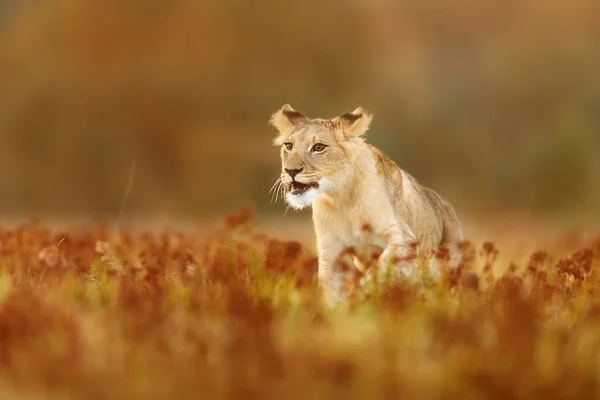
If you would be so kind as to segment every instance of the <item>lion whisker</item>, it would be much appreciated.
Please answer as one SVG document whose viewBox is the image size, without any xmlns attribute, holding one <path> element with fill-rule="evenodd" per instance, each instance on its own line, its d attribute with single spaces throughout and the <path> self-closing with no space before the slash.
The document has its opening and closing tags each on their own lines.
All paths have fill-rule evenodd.
<svg viewBox="0 0 600 400">
<path fill-rule="evenodd" d="M 278 192 L 276 200 L 276 202 L 279 198 L 280 195 L 283 198 L 285 195 L 285 186 L 283 182 L 281 181 L 280 183 Z"/>
<path fill-rule="evenodd" d="M 276 190 L 274 191 L 274 195 L 275 199 L 274 202 L 276 203 L 279 199 L 280 193 L 282 192 L 283 182 L 281 181 L 279 181 Z"/>
<path fill-rule="evenodd" d="M 271 187 L 269 191 L 269 194 L 271 194 L 274 190 L 278 184 L 280 182 L 281 178 L 279 175 L 278 177 L 276 177 L 274 182 Z"/>
<path fill-rule="evenodd" d="M 281 182 L 281 177 L 279 176 L 275 178 L 275 181 L 271 187 L 270 191 L 269 189 L 269 194 L 271 194 L 271 200 L 273 203 L 273 199 L 275 196 L 275 203 L 277 200 L 277 196 Z"/>
<path fill-rule="evenodd" d="M 271 202 L 275 203 L 279 200 L 280 194 L 283 198 L 285 187 L 280 175 L 276 179 L 269 192 L 270 195 L 271 193 Z"/>
</svg>

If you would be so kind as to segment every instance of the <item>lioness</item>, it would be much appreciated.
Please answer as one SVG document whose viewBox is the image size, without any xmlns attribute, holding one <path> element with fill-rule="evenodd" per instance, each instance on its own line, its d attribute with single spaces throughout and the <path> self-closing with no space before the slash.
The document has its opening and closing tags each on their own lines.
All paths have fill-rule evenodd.
<svg viewBox="0 0 600 400">
<path fill-rule="evenodd" d="M 359 107 L 352 112 L 330 119 L 311 119 L 287 104 L 271 116 L 270 123 L 279 132 L 273 143 L 281 148 L 281 180 L 287 203 L 296 210 L 312 205 L 319 262 L 318 267 L 318 278 L 326 299 L 331 302 L 339 297 L 339 271 L 335 262 L 344 248 L 361 246 L 364 239 L 363 226 L 370 226 L 369 244 L 380 247 L 383 252 L 379 258 L 380 266 L 388 265 L 391 260 L 414 253 L 414 243 L 418 243 L 418 252 L 429 251 L 463 240 L 461 225 L 452 206 L 432 190 L 419 184 L 416 179 L 401 169 L 388 157 L 362 137 L 369 128 L 372 116 Z"/>
</svg>

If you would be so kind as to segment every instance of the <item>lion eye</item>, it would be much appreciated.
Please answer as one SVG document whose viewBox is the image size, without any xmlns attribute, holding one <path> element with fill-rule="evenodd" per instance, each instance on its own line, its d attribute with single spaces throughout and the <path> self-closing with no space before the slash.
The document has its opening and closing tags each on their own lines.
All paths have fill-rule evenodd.
<svg viewBox="0 0 600 400">
<path fill-rule="evenodd" d="M 328 146 L 321 143 L 316 143 L 312 148 L 312 152 L 314 152 L 318 153 L 324 151 L 327 146 L 328 148 Z"/>
<path fill-rule="evenodd" d="M 284 145 L 286 149 L 286 150 L 291 151 L 293 148 L 293 143 L 287 142 L 288 143 L 284 143 Z"/>
</svg>

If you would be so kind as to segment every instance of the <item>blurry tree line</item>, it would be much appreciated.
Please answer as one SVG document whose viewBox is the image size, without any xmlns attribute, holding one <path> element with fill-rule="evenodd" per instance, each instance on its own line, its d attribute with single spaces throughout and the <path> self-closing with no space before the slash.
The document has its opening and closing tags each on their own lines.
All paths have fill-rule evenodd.
<svg viewBox="0 0 600 400">
<path fill-rule="evenodd" d="M 274 131 L 266 124 L 270 114 L 286 102 L 314 117 L 332 117 L 361 105 L 375 114 L 369 138 L 424 183 L 442 192 L 466 213 L 473 211 L 533 210 L 539 212 L 600 211 L 600 24 L 600 3 L 596 0 L 452 1 L 305 1 L 300 4 L 276 1 L 109 0 L 101 1 L 67 0 L 1 2 L 0 49 L 0 213 L 90 213 L 103 216 L 117 215 L 126 187 L 131 163 L 136 162 L 134 187 L 128 205 L 128 211 L 202 215 L 223 212 L 249 198 L 264 212 L 283 213 L 283 204 L 270 204 L 269 188 L 279 172 L 279 151 L 270 145 Z"/>
</svg>

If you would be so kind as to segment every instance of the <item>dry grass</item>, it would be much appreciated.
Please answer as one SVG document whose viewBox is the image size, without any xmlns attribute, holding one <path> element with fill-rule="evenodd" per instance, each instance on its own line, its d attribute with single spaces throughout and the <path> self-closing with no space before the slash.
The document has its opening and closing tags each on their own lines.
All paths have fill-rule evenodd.
<svg viewBox="0 0 600 400">
<path fill-rule="evenodd" d="M 502 255 L 493 243 L 465 244 L 465 265 L 436 284 L 422 286 L 398 285 L 371 294 L 368 302 L 356 297 L 346 309 L 326 310 L 320 305 L 315 287 L 316 260 L 312 251 L 299 244 L 266 236 L 254 228 L 249 208 L 228 215 L 220 228 L 204 235 L 174 231 L 147 233 L 99 225 L 89 228 L 55 232 L 34 221 L 0 232 L 0 383 L 6 396 L 46 398 L 295 398 L 365 398 L 372 396 L 395 398 L 590 398 L 598 395 L 600 328 L 598 292 L 600 288 L 600 240 L 567 242 L 549 252 L 533 250 L 526 264 L 513 264 L 501 275 L 497 273 Z M 479 272 L 480 282 L 474 281 L 467 271 Z"/>
</svg>

